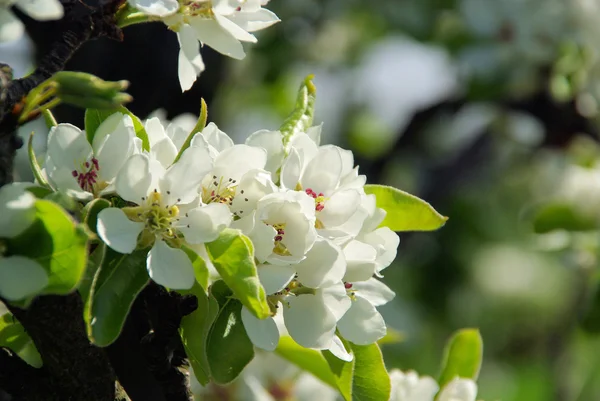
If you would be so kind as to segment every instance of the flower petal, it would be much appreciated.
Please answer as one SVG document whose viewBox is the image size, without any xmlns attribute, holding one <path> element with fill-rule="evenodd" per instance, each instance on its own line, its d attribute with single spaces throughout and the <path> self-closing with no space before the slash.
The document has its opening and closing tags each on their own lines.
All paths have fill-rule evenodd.
<svg viewBox="0 0 600 401">
<path fill-rule="evenodd" d="M 133 7 L 143 12 L 148 15 L 163 17 L 176 13 L 179 8 L 178 0 L 128 0 L 128 3 Z"/>
<path fill-rule="evenodd" d="M 76 170 L 81 167 L 79 164 L 89 160 L 93 153 L 92 148 L 86 138 L 85 133 L 78 128 L 70 124 L 59 124 L 48 132 L 48 142 L 47 157 L 51 159 L 56 167 L 65 166 L 72 170 Z"/>
<path fill-rule="evenodd" d="M 273 294 L 280 291 L 285 288 L 288 283 L 293 279 L 296 272 L 294 268 L 290 266 L 285 266 L 265 264 L 260 264 L 257 268 L 259 279 L 264 288 L 267 295 Z"/>
<path fill-rule="evenodd" d="M 348 352 L 345 348 L 340 338 L 336 335 L 334 335 L 332 344 L 329 350 L 333 355 L 342 360 L 346 362 L 351 362 L 353 359 L 353 355 Z"/>
<path fill-rule="evenodd" d="M 203 137 L 208 143 L 211 146 L 219 153 L 235 145 L 234 144 L 233 140 L 224 132 L 219 129 L 217 125 L 211 122 L 203 129 L 201 137 Z M 195 136 L 192 141 L 192 146 L 194 146 L 194 142 Z"/>
<path fill-rule="evenodd" d="M 34 222 L 36 213 L 35 208 L 36 199 L 30 192 L 26 191 L 23 187 L 12 184 L 8 184 L 0 188 L 0 238 L 12 238 L 22 233 Z"/>
<path fill-rule="evenodd" d="M 229 15 L 228 18 L 247 32 L 255 32 L 266 28 L 280 21 L 276 14 L 267 9 L 262 8 L 255 12 L 239 12 Z"/>
<path fill-rule="evenodd" d="M 254 147 L 246 145 L 238 144 L 224 150 L 219 154 L 215 160 L 214 167 L 212 173 L 218 180 L 222 177 L 226 185 L 229 180 L 233 180 L 238 183 L 242 176 L 250 170 L 259 169 L 263 169 L 266 163 L 267 157 L 266 149 Z"/>
<path fill-rule="evenodd" d="M 444 386 L 439 395 L 439 401 L 475 401 L 477 394 L 477 384 L 473 380 L 464 378 L 459 378 L 455 378 Z"/>
<path fill-rule="evenodd" d="M 255 252 L 255 257 L 260 263 L 264 263 L 273 252 L 274 244 L 274 239 L 277 233 L 277 231 L 271 226 L 258 221 L 257 221 L 252 231 L 249 235 L 253 243 Z"/>
<path fill-rule="evenodd" d="M 180 220 L 178 227 L 184 235 L 186 241 L 193 244 L 199 244 L 213 241 L 217 239 L 221 231 L 228 227 L 232 220 L 232 215 L 227 205 L 219 203 L 212 203 L 207 205 L 195 208 L 187 212 Z"/>
<path fill-rule="evenodd" d="M 250 135 L 245 141 L 246 145 L 257 147 L 260 147 L 266 150 L 267 154 L 267 160 L 264 168 L 274 176 L 279 168 L 281 167 L 285 154 L 282 139 L 282 135 L 280 131 L 259 130 Z"/>
<path fill-rule="evenodd" d="M 300 262 L 295 266 L 298 276 L 298 280 L 305 286 L 312 288 L 318 288 L 325 284 L 332 284 L 340 281 L 344 275 L 346 266 L 344 257 L 341 249 L 325 238 L 318 237 L 312 247 L 306 255 L 306 259 Z"/>
<path fill-rule="evenodd" d="M 241 316 L 242 321 L 247 334 L 250 339 L 255 346 L 268 351 L 274 351 L 278 344 L 279 340 L 279 331 L 275 322 L 271 316 L 265 319 L 257 319 L 246 307 L 242 307 Z"/>
<path fill-rule="evenodd" d="M 110 247 L 119 253 L 128 254 L 132 252 L 136 248 L 138 237 L 146 225 L 141 222 L 134 222 L 128 219 L 124 212 L 120 209 L 116 208 L 105 208 L 98 214 L 97 223 L 97 232 L 101 239 Z"/>
<path fill-rule="evenodd" d="M 337 324 L 340 334 L 346 339 L 358 345 L 366 345 L 374 343 L 385 336 L 386 332 L 386 326 L 383 318 L 372 304 L 364 298 L 356 297 L 350 308 Z"/>
<path fill-rule="evenodd" d="M 372 278 L 366 281 L 354 282 L 352 288 L 356 293 L 356 295 L 369 301 L 374 306 L 381 306 L 391 301 L 395 297 L 395 293 L 386 285 L 380 281 L 374 278 Z"/>
<path fill-rule="evenodd" d="M 19 0 L 16 4 L 21 10 L 33 18 L 40 21 L 61 19 L 63 17 L 64 13 L 62 4 L 57 0 Z"/>
<path fill-rule="evenodd" d="M 335 330 L 336 319 L 329 309 L 325 305 L 322 298 L 316 295 L 310 294 L 305 294 L 289 298 L 289 307 L 284 307 L 284 319 L 285 325 L 290 335 L 298 344 L 306 348 L 323 349 L 327 349 L 331 347 Z"/>
<path fill-rule="evenodd" d="M 280 179 L 281 185 L 284 188 L 292 190 L 295 190 L 300 181 L 301 176 L 303 167 L 302 162 L 300 155 L 296 149 L 291 148 L 288 156 L 283 163 L 281 167 Z"/>
<path fill-rule="evenodd" d="M 255 210 L 258 202 L 261 198 L 268 194 L 275 192 L 278 189 L 272 181 L 270 173 L 263 170 L 255 169 L 256 170 L 251 170 L 244 174 L 240 180 L 236 190 L 236 195 L 232 201 L 231 210 L 241 217 L 246 216 L 254 210 Z"/>
<path fill-rule="evenodd" d="M 115 180 L 115 184 L 116 192 L 125 200 L 138 204 L 142 204 L 144 200 L 148 195 L 153 179 L 151 172 L 149 158 L 143 154 L 135 154 L 130 157 L 121 168 Z"/>
<path fill-rule="evenodd" d="M 178 74 L 180 85 L 183 92 L 191 88 L 196 80 L 198 75 L 205 70 L 205 65 L 200 53 L 198 40 L 197 40 L 195 31 L 190 25 L 183 24 L 177 33 L 180 49 L 178 59 Z"/>
<path fill-rule="evenodd" d="M 40 264 L 33 260 L 23 256 L 17 255 L 6 257 L 0 257 L 0 296 L 10 301 L 17 301 L 36 294 L 42 290 L 47 286 L 49 281 L 48 276 L 45 270 Z"/>
<path fill-rule="evenodd" d="M 330 198 L 325 201 L 323 210 L 319 214 L 319 219 L 324 226 L 328 228 L 339 226 L 345 223 L 355 214 L 361 203 L 361 196 L 359 191 L 355 189 L 346 189 L 344 190 L 339 190 L 334 192 Z"/>
<path fill-rule="evenodd" d="M 133 122 L 128 115 L 123 115 L 117 120 L 117 124 L 102 145 L 96 152 L 96 156 L 99 166 L 99 178 L 106 182 L 112 182 L 118 173 L 124 163 L 133 152 L 135 147 L 134 142 L 135 134 Z M 109 121 L 110 117 L 102 123 L 98 129 L 103 125 Z"/>
<path fill-rule="evenodd" d="M 363 236 L 365 242 L 375 247 L 378 253 L 376 262 L 377 264 L 377 271 L 378 273 L 392 263 L 396 257 L 397 253 L 397 249 L 400 242 L 400 238 L 397 234 L 387 227 L 381 227 L 374 231 Z"/>
<path fill-rule="evenodd" d="M 236 59 L 243 59 L 245 55 L 242 44 L 227 30 L 220 25 L 217 21 L 213 19 L 196 18 L 189 22 L 196 32 L 196 37 L 203 43 L 220 53 Z"/>
<path fill-rule="evenodd" d="M 168 169 L 159 184 L 161 194 L 164 198 L 164 205 L 184 204 L 192 202 L 198 195 L 198 189 L 202 180 L 211 170 L 213 165 L 213 161 L 207 149 L 200 147 L 190 147 L 183 152 L 180 159 Z"/>
<path fill-rule="evenodd" d="M 192 264 L 185 252 L 180 249 L 171 248 L 164 240 L 157 240 L 148 254 L 147 261 L 147 268 L 150 278 L 158 284 L 171 289 L 190 289 L 193 285 L 195 281 L 195 276 Z"/>
<path fill-rule="evenodd" d="M 356 240 L 351 240 L 344 248 L 344 253 L 347 264 L 346 272 L 343 280 L 347 282 L 364 281 L 369 280 L 374 275 L 376 268 L 376 263 L 377 251 L 372 246 Z"/>
<path fill-rule="evenodd" d="M 18 40 L 20 38 L 21 38 L 24 32 L 24 26 L 22 22 L 14 16 L 12 12 L 7 8 L 0 8 L 0 42 L 6 42 Z"/>
<path fill-rule="evenodd" d="M 330 286 L 317 289 L 316 294 L 322 298 L 324 303 L 334 316 L 337 322 L 339 321 L 349 309 L 353 303 L 347 294 L 344 284 L 341 281 Z"/>
<path fill-rule="evenodd" d="M 319 149 L 317 154 L 307 165 L 301 180 L 302 188 L 306 189 L 310 188 L 317 193 L 328 193 L 336 189 L 340 181 L 342 168 L 342 161 L 340 149 L 334 146 L 324 146 Z"/>
</svg>

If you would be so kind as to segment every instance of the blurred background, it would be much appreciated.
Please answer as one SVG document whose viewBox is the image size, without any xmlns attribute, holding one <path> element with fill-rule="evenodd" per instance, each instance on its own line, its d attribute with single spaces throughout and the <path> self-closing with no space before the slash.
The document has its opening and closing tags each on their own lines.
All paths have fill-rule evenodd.
<svg viewBox="0 0 600 401">
<path fill-rule="evenodd" d="M 153 113 L 170 120 L 182 112 L 197 114 L 202 96 L 209 104 L 209 119 L 239 142 L 258 129 L 277 129 L 292 108 L 297 88 L 304 76 L 313 72 L 318 92 L 315 123 L 324 122 L 323 141 L 354 150 L 356 162 L 371 183 L 390 184 L 424 198 L 451 220 L 439 232 L 402 234 L 396 263 L 384 271 L 385 281 L 397 294 L 395 301 L 381 308 L 389 326 L 403 333 L 403 342 L 383 346 L 387 368 L 415 369 L 422 374 L 437 376 L 445 342 L 456 328 L 480 327 L 485 343 L 485 358 L 479 381 L 479 399 L 513 401 L 600 400 L 600 301 L 596 301 L 600 216 L 600 171 L 597 167 L 600 118 L 600 0 L 300 0 L 292 1 L 274 0 L 268 5 L 283 21 L 258 34 L 259 44 L 247 47 L 248 57 L 242 62 L 223 57 L 208 48 L 202 49 L 207 68 L 190 91 L 181 94 L 177 78 L 177 40 L 160 22 L 127 27 L 123 44 L 102 39 L 85 45 L 70 62 L 67 69 L 90 72 L 109 80 L 128 79 L 134 100 L 128 107 L 142 119 Z M 0 47 L 0 60 L 15 66 L 16 75 L 25 75 L 54 37 L 53 24 L 27 21 L 30 38 Z M 59 121 L 83 125 L 83 110 L 60 107 L 55 114 Z M 24 134 L 37 131 L 38 155 L 44 152 L 43 122 L 22 128 Z M 17 168 L 22 179 L 29 179 L 24 153 Z"/>
</svg>

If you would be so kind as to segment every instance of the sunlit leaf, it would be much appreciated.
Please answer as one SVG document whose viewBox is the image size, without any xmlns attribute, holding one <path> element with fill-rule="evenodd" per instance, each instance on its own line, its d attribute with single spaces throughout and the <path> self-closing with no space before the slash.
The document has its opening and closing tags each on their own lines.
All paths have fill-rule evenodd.
<svg viewBox="0 0 600 401">
<path fill-rule="evenodd" d="M 29 335 L 25 331 L 20 322 L 10 313 L 0 316 L 0 347 L 6 347 L 18 355 L 22 359 L 30 365 L 37 368 L 41 367 L 43 363 L 41 357 Z"/>
<path fill-rule="evenodd" d="M 456 377 L 467 378 L 475 380 L 477 379 L 481 365 L 483 356 L 483 342 L 478 329 L 463 329 L 456 332 L 447 343 L 445 351 L 445 356 L 442 365 L 442 370 L 438 381 L 441 389 L 446 384 Z"/>
</svg>

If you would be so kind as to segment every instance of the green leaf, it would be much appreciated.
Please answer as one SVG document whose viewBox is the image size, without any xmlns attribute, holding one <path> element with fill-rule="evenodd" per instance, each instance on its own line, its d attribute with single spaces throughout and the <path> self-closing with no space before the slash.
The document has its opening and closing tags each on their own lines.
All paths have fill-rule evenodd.
<svg viewBox="0 0 600 401">
<path fill-rule="evenodd" d="M 44 199 L 54 202 L 67 211 L 74 213 L 80 207 L 77 201 L 65 192 L 60 190 L 58 190 L 47 195 Z"/>
<path fill-rule="evenodd" d="M 189 147 L 194 136 L 205 128 L 207 121 L 207 106 L 204 100 L 205 99 L 201 99 L 201 108 L 200 115 L 196 124 L 190 133 L 187 137 L 177 155 L 173 162 L 176 163 L 180 158 L 185 150 Z"/>
<path fill-rule="evenodd" d="M 53 114 L 50 110 L 46 109 L 48 110 L 43 110 L 42 113 L 45 123 L 48 129 L 51 129 L 52 127 L 56 127 L 58 124 Z"/>
<path fill-rule="evenodd" d="M 204 288 L 208 288 L 209 278 L 210 273 L 203 258 L 199 255 L 192 249 L 186 245 L 182 245 L 181 248 L 186 254 L 192 263 L 194 269 L 196 281 Z"/>
<path fill-rule="evenodd" d="M 42 359 L 33 342 L 20 323 L 12 314 L 6 313 L 0 317 L 0 347 L 4 347 L 8 348 L 15 353 L 28 364 L 39 369 L 42 365 Z"/>
<path fill-rule="evenodd" d="M 36 198 L 41 199 L 43 199 L 52 193 L 53 193 L 53 190 L 48 187 L 45 187 L 34 184 L 31 185 L 26 187 L 25 190 L 33 194 Z"/>
<path fill-rule="evenodd" d="M 96 275 L 102 264 L 103 260 L 105 256 L 107 247 L 104 243 L 100 243 L 93 251 L 88 258 L 86 269 L 83 277 L 79 284 L 78 291 L 80 294 L 84 305 L 84 315 L 90 316 L 91 314 L 91 307 L 90 296 Z M 84 316 L 84 320 L 87 322 L 91 321 L 91 317 L 88 319 Z"/>
<path fill-rule="evenodd" d="M 137 296 L 150 280 L 146 270 L 146 259 L 149 249 L 137 250 L 130 254 L 119 254 L 108 247 L 102 265 L 96 273 L 90 295 L 91 302 L 90 317 L 88 324 L 88 334 L 92 342 L 99 346 L 104 347 L 114 342 L 120 333 L 130 308 Z"/>
<path fill-rule="evenodd" d="M 582 231 L 597 230 L 600 226 L 598 219 L 593 216 L 587 215 L 578 211 L 574 206 L 565 204 L 554 203 L 545 205 L 537 210 L 533 218 L 533 224 L 535 232 L 540 233 L 546 233 L 555 230 Z"/>
<path fill-rule="evenodd" d="M 106 208 L 110 207 L 111 203 L 107 200 L 102 198 L 96 198 L 87 204 L 83 210 L 82 219 L 87 226 L 93 233 L 97 234 L 97 217 L 100 212 Z"/>
<path fill-rule="evenodd" d="M 283 138 L 284 145 L 287 144 L 292 136 L 297 133 L 304 132 L 311 127 L 313 121 L 316 96 L 316 88 L 312 80 L 315 75 L 308 75 L 301 85 L 297 95 L 295 107 L 293 111 L 284 122 L 280 128 Z"/>
<path fill-rule="evenodd" d="M 457 376 L 462 378 L 477 379 L 482 361 L 483 355 L 483 342 L 478 329 L 463 329 L 456 332 L 447 343 L 441 373 L 438 382 L 441 388 Z"/>
<path fill-rule="evenodd" d="M 39 164 L 33 148 L 33 143 L 34 131 L 32 131 L 29 137 L 28 142 L 28 155 L 31 169 L 35 179 L 39 185 L 46 188 L 50 188 L 49 184 L 42 172 L 42 170 Z"/>
<path fill-rule="evenodd" d="M 198 308 L 191 314 L 183 317 L 180 327 L 180 334 L 184 348 L 194 372 L 196 379 L 203 385 L 209 384 L 210 378 L 210 369 L 207 354 L 207 341 L 210 330 L 215 319 L 219 312 L 219 305 L 217 301 L 213 296 L 208 297 L 204 289 L 197 283 L 195 283 L 191 290 L 179 291 L 182 294 L 191 294 L 196 296 L 198 300 Z"/>
<path fill-rule="evenodd" d="M 142 146 L 143 150 L 149 151 L 150 147 L 148 136 L 143 124 L 140 119 L 123 106 L 112 110 L 86 109 L 85 116 L 85 129 L 87 138 L 89 143 L 93 143 L 93 139 L 97 129 L 102 122 L 114 113 L 118 112 L 129 115 L 132 119 L 136 136 L 142 140 Z"/>
<path fill-rule="evenodd" d="M 63 295 L 69 293 L 75 289 L 83 276 L 86 267 L 87 255 L 87 243 L 88 237 L 83 226 L 76 224 L 69 215 L 53 202 L 46 200 L 37 200 L 35 204 L 36 219 L 28 229 L 18 236 L 6 240 L 8 253 L 22 255 L 34 260 L 44 267 L 49 277 L 49 283 L 42 293 Z"/>
<path fill-rule="evenodd" d="M 355 358 L 350 362 L 343 362 L 328 351 L 322 351 L 323 355 L 329 364 L 331 370 L 336 377 L 338 389 L 346 401 L 388 401 L 391 393 L 391 382 L 384 363 L 382 354 L 377 344 L 373 344 L 365 346 L 361 346 L 342 340 L 347 350 L 349 349 Z"/>
<path fill-rule="evenodd" d="M 323 382 L 336 389 L 338 388 L 336 376 L 334 376 L 325 357 L 318 351 L 311 349 L 305 348 L 299 345 L 289 336 L 282 336 L 275 351 L 277 354 L 302 369 L 312 374 Z"/>
<path fill-rule="evenodd" d="M 244 368 L 254 358 L 254 350 L 253 345 L 247 335 L 241 319 L 241 312 L 242 304 L 237 300 L 229 298 L 222 305 L 213 324 L 207 339 L 207 358 L 210 369 L 211 375 L 215 382 L 221 384 L 226 384 L 237 378 Z"/>
<path fill-rule="evenodd" d="M 271 315 L 264 290 L 259 280 L 256 267 L 253 250 L 247 245 L 247 241 L 239 230 L 229 229 L 225 229 L 221 233 L 218 239 L 212 242 L 206 244 L 207 253 L 223 280 L 232 291 L 235 296 L 259 319 L 264 319 Z"/>
<path fill-rule="evenodd" d="M 438 229 L 444 225 L 448 218 L 439 214 L 430 204 L 415 196 L 395 188 L 381 185 L 365 185 L 364 189 L 367 194 L 374 194 L 376 197 L 376 206 L 383 209 L 388 213 L 380 226 L 388 227 L 394 231 L 429 231 Z"/>
</svg>

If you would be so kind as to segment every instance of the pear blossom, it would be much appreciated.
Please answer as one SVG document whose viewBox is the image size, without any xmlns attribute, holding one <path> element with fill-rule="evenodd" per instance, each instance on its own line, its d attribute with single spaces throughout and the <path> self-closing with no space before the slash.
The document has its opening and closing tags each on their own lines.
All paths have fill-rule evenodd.
<svg viewBox="0 0 600 401">
<path fill-rule="evenodd" d="M 243 59 L 245 55 L 241 42 L 257 43 L 257 39 L 251 32 L 262 30 L 280 21 L 276 15 L 263 7 L 268 1 L 258 0 L 128 0 L 129 4 L 135 8 L 152 17 L 161 19 L 170 29 L 176 32 L 180 46 L 178 73 L 181 87 L 183 91 L 190 89 L 197 77 L 205 68 L 203 61 L 198 48 L 198 41 L 227 56 L 238 59 Z"/>
<path fill-rule="evenodd" d="M 9 7 L 14 5 L 26 14 L 35 19 L 41 21 L 54 20 L 62 18 L 64 13 L 62 5 L 58 0 L 2 0 L 0 3 L 0 42 L 17 40 L 24 34 L 24 26 L 22 22 L 14 16 Z"/>
<path fill-rule="evenodd" d="M 203 205 L 198 197 L 198 188 L 202 179 L 212 168 L 213 160 L 207 147 L 188 147 L 177 162 L 165 169 L 160 162 L 146 154 L 135 154 L 128 159 L 115 180 L 116 193 L 127 201 L 136 205 L 121 209 L 115 208 L 108 208 L 101 211 L 98 216 L 98 234 L 108 246 L 120 253 L 131 253 L 137 248 L 152 247 L 147 256 L 147 268 L 150 278 L 157 283 L 173 289 L 190 289 L 195 279 L 192 264 L 183 250 L 179 249 L 183 243 L 199 244 L 215 240 L 221 231 L 231 223 L 231 214 L 227 206 L 219 203 Z"/>
<path fill-rule="evenodd" d="M 433 401 L 435 396 L 438 392 L 439 386 L 434 379 L 428 376 L 420 376 L 414 371 L 403 372 L 399 370 L 395 369 L 389 372 L 392 386 L 390 401 Z M 443 401 L 475 401 L 477 394 L 477 385 L 473 380 L 465 378 L 455 377 L 442 388 L 436 400 Z"/>
<path fill-rule="evenodd" d="M 36 261 L 20 255 L 4 256 L 2 247 L 0 246 L 0 296 L 10 301 L 18 301 L 38 293 L 48 285 L 49 279 L 45 269 Z M 35 221 L 35 197 L 21 185 L 9 184 L 0 188 L 0 244 L 2 238 L 13 238 L 24 232 Z"/>
<path fill-rule="evenodd" d="M 60 124 L 50 130 L 48 138 L 48 149 L 45 162 L 45 172 L 51 185 L 55 188 L 66 191 L 76 197 L 82 199 L 89 199 L 114 191 L 114 181 L 117 174 L 125 162 L 136 150 L 136 138 L 132 119 L 127 115 L 119 113 L 114 113 L 100 124 L 96 131 L 91 146 L 84 132 L 70 124 Z"/>
</svg>

